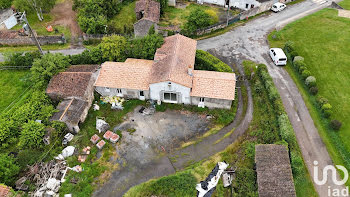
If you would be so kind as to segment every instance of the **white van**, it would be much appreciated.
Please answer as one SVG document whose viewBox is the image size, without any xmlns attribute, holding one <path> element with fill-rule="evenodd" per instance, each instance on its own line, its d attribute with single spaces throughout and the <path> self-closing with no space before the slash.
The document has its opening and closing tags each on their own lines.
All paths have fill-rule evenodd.
<svg viewBox="0 0 350 197">
<path fill-rule="evenodd" d="M 270 51 L 269 49 L 270 55 L 275 65 L 286 65 L 287 63 L 287 58 L 285 54 L 282 49 L 278 48 L 271 48 Z"/>
<path fill-rule="evenodd" d="M 274 12 L 279 12 L 285 9 L 286 7 L 286 5 L 282 3 L 276 3 L 272 5 L 271 10 Z"/>
</svg>

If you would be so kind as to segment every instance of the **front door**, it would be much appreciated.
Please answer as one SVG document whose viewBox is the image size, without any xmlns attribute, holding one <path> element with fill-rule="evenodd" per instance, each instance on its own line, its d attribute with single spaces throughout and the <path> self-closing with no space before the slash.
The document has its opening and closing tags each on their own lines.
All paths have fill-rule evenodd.
<svg viewBox="0 0 350 197">
<path fill-rule="evenodd" d="M 177 103 L 177 94 L 175 93 L 166 92 L 164 93 L 163 102 L 170 103 Z"/>
</svg>

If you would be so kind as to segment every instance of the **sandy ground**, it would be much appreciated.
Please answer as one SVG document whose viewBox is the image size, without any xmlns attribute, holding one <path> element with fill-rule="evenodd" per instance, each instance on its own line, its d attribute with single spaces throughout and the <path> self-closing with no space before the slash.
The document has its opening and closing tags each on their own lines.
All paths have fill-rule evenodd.
<svg viewBox="0 0 350 197">
<path fill-rule="evenodd" d="M 72 10 L 72 6 L 73 4 L 72 0 L 65 0 L 64 2 L 56 4 L 54 8 L 51 11 L 51 13 L 55 18 L 53 25 L 62 25 L 70 29 L 72 36 L 81 36 L 82 34 L 82 32 L 77 22 L 77 19 L 76 12 Z"/>
</svg>

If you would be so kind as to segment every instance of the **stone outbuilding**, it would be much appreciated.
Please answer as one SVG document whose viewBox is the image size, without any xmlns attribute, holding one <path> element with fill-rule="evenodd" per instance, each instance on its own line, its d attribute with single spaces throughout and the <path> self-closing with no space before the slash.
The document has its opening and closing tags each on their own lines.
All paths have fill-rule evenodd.
<svg viewBox="0 0 350 197">
<path fill-rule="evenodd" d="M 135 11 L 136 17 L 138 21 L 134 24 L 134 33 L 136 37 L 142 37 L 148 34 L 149 31 L 152 26 L 157 29 L 157 25 L 159 21 L 160 17 L 160 3 L 152 0 L 139 0 L 138 2 L 137 0 L 135 7 Z"/>
<path fill-rule="evenodd" d="M 154 60 L 127 59 L 125 62 L 107 62 L 102 64 L 100 72 L 95 84 L 95 90 L 103 96 L 114 96 L 144 100 L 153 100 L 158 102 L 159 104 L 163 102 L 168 103 L 196 105 L 200 107 L 217 108 L 223 108 L 230 109 L 235 96 L 235 89 L 236 81 L 234 73 L 194 70 L 197 41 L 178 34 L 165 38 L 164 44 L 156 52 Z"/>
<path fill-rule="evenodd" d="M 98 65 L 76 65 L 70 67 L 64 72 L 62 72 L 52 78 L 46 90 L 47 95 L 53 100 L 60 102 L 57 107 L 58 112 L 54 113 L 50 120 L 55 121 L 53 120 L 65 122 L 70 131 L 75 132 L 79 132 L 79 123 L 84 121 L 87 117 L 88 111 L 93 101 L 94 97 L 94 88 L 93 86 L 96 80 L 98 73 Z"/>
<path fill-rule="evenodd" d="M 255 145 L 255 160 L 256 166 L 257 178 L 259 197 L 296 197 L 296 193 L 294 185 L 291 166 L 288 151 L 286 146 L 282 145 L 268 144 L 262 145 Z"/>
</svg>

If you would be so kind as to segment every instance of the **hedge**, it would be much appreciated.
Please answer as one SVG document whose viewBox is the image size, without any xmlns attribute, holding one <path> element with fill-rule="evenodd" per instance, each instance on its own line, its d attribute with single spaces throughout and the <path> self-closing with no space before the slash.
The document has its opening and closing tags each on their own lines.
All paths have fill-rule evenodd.
<svg viewBox="0 0 350 197">
<path fill-rule="evenodd" d="M 303 161 L 300 150 L 298 146 L 294 131 L 288 116 L 285 111 L 282 103 L 282 99 L 280 97 L 271 77 L 268 73 L 267 67 L 263 63 L 258 65 L 257 73 L 267 92 L 269 100 L 271 103 L 277 116 L 278 125 L 279 131 L 279 135 L 281 136 L 282 140 L 288 143 L 288 147 L 291 155 L 291 164 L 292 168 L 293 176 L 295 180 L 301 178 L 305 172 Z M 273 95 L 277 92 L 276 96 Z"/>
<path fill-rule="evenodd" d="M 219 71 L 217 72 L 228 72 L 232 73 L 233 72 L 230 66 L 229 66 L 223 62 L 219 59 L 209 53 L 205 51 L 199 50 L 196 51 L 195 64 L 195 69 L 198 70 Z"/>
</svg>

